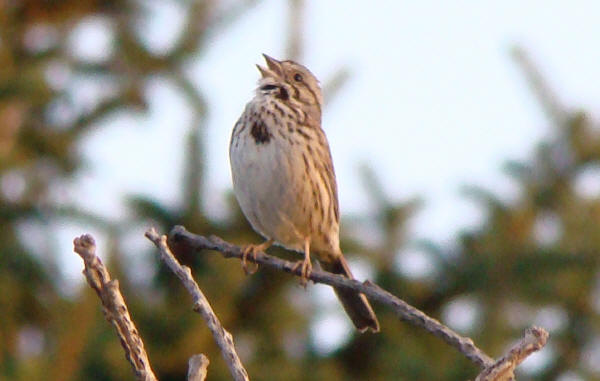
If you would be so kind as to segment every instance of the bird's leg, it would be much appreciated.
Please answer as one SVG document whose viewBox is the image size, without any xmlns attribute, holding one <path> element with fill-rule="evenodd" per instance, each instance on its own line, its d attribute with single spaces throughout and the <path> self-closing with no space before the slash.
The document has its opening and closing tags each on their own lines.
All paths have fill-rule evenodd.
<svg viewBox="0 0 600 381">
<path fill-rule="evenodd" d="M 258 263 L 253 270 L 249 270 L 247 266 L 247 258 L 249 254 L 255 262 L 256 258 L 256 253 L 263 252 L 268 248 L 274 243 L 274 239 L 269 239 L 264 242 L 258 245 L 254 244 L 250 244 L 245 246 L 242 250 L 242 268 L 246 274 L 251 274 L 255 273 L 258 269 Z"/>
<path fill-rule="evenodd" d="M 310 257 L 310 238 L 306 238 L 304 246 L 304 261 L 299 261 L 293 266 L 293 271 L 296 271 L 300 266 L 301 270 L 301 278 L 300 282 L 302 286 L 306 287 L 308 279 L 312 271 L 312 265 Z"/>
</svg>

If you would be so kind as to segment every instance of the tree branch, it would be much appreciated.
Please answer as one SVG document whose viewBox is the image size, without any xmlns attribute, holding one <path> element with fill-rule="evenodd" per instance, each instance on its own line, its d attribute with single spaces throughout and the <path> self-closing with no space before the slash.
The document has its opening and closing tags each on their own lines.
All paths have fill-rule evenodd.
<svg viewBox="0 0 600 381">
<path fill-rule="evenodd" d="M 181 281 L 188 292 L 194 298 L 194 311 L 200 313 L 211 331 L 216 342 L 219 347 L 233 377 L 237 381 L 249 381 L 248 375 L 236 352 L 232 335 L 224 329 L 209 303 L 197 284 L 192 277 L 190 268 L 186 266 L 182 266 L 172 254 L 167 244 L 167 236 L 159 236 L 155 229 L 151 228 L 144 234 L 148 239 L 154 243 L 159 250 L 161 259 Z"/>
<path fill-rule="evenodd" d="M 83 272 L 89 284 L 97 293 L 102 303 L 105 317 L 115 328 L 126 354 L 126 357 L 131 364 L 138 381 L 158 381 L 153 372 L 142 340 L 129 314 L 127 306 L 120 291 L 118 280 L 111 280 L 110 275 L 100 259 L 95 253 L 96 249 L 94 238 L 87 234 L 74 239 L 74 250 L 84 261 L 85 268 Z M 202 354 L 196 354 L 189 359 L 187 381 L 205 381 L 207 370 L 209 363 L 208 358 Z"/>
<path fill-rule="evenodd" d="M 460 335 L 446 326 L 376 285 L 368 281 L 364 283 L 314 268 L 309 277 L 313 282 L 325 284 L 339 288 L 351 289 L 364 294 L 369 298 L 388 306 L 397 314 L 400 319 L 422 328 L 442 339 L 484 370 L 483 374 L 489 369 L 497 367 L 503 364 L 510 364 L 512 370 L 528 355 L 544 346 L 548 334 L 541 328 L 529 328 L 527 337 L 534 333 L 540 337 L 544 337 L 544 341 L 538 341 L 536 346 L 527 346 L 528 350 L 512 351 L 506 356 L 496 362 L 476 346 L 471 339 Z M 215 236 L 207 237 L 196 235 L 187 231 L 183 226 L 176 226 L 169 233 L 169 243 L 194 250 L 200 250 L 205 249 L 218 251 L 226 258 L 242 258 L 242 248 L 225 241 Z M 267 266 L 277 270 L 300 276 L 300 268 L 294 263 L 259 252 L 255 257 L 249 256 L 247 259 L 257 264 Z M 501 380 L 492 378 L 481 378 L 480 381 Z M 527 343 L 533 342 L 528 339 Z"/>
<path fill-rule="evenodd" d="M 314 282 L 354 290 L 391 307 L 401 319 L 424 329 L 441 338 L 483 369 L 475 381 L 510 381 L 515 379 L 514 370 L 530 354 L 544 347 L 549 335 L 543 328 L 533 326 L 526 330 L 524 337 L 511 348 L 506 355 L 495 361 L 475 346 L 471 339 L 459 335 L 449 328 L 369 281 L 363 283 L 316 269 L 308 277 Z M 152 370 L 141 338 L 129 314 L 127 307 L 119 289 L 118 280 L 110 280 L 110 274 L 95 253 L 96 247 L 92 235 L 84 235 L 74 240 L 74 251 L 84 259 L 85 268 L 83 272 L 90 286 L 95 290 L 102 302 L 106 319 L 114 326 L 138 380 L 151 381 L 157 380 Z M 224 329 L 204 295 L 191 275 L 191 271 L 188 267 L 180 265 L 169 249 L 166 236 L 159 236 L 152 227 L 145 234 L 159 249 L 163 261 L 180 279 L 194 299 L 194 310 L 202 315 L 212 333 L 233 376 L 236 381 L 249 381 L 248 375 L 235 351 L 232 335 Z M 169 237 L 171 244 L 195 250 L 209 249 L 219 251 L 227 258 L 242 258 L 242 249 L 215 236 L 208 238 L 190 233 L 183 226 L 176 226 L 171 230 Z M 261 252 L 247 260 L 299 276 L 300 272 L 295 263 L 273 257 Z M 193 355 L 189 360 L 187 381 L 204 381 L 209 362 L 205 355 Z"/>
<path fill-rule="evenodd" d="M 549 335 L 547 331 L 542 328 L 534 326 L 526 330 L 524 337 L 511 348 L 508 353 L 493 364 L 482 371 L 475 381 L 507 381 L 515 379 L 514 372 L 515 368 L 527 357 L 532 353 L 539 350 L 545 346 Z"/>
<path fill-rule="evenodd" d="M 122 346 L 138 380 L 143 381 L 156 381 L 157 379 L 151 368 L 148 357 L 145 351 L 143 342 L 130 316 L 122 294 L 120 293 L 118 280 L 111 280 L 110 275 L 100 259 L 95 254 L 96 248 L 94 239 L 91 235 L 87 234 L 74 239 L 74 250 L 84 261 L 85 268 L 83 272 L 89 285 L 95 290 L 102 303 L 104 315 L 108 322 L 114 326 Z"/>
<path fill-rule="evenodd" d="M 206 356 L 202 354 L 192 356 L 189 360 L 188 373 L 187 377 L 187 381 L 204 381 L 207 375 L 207 368 L 209 364 L 209 360 Z"/>
</svg>

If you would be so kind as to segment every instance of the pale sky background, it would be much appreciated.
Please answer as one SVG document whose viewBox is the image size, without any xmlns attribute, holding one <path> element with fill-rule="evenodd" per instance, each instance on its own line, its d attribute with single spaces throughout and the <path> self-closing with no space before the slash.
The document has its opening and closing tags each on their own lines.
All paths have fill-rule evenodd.
<svg viewBox="0 0 600 381">
<path fill-rule="evenodd" d="M 508 50 L 517 43 L 528 51 L 566 105 L 585 108 L 596 114 L 600 100 L 600 25 L 597 21 L 600 4 L 592 1 L 566 2 L 557 1 L 451 2 L 433 1 L 411 2 L 367 2 L 308 2 L 305 64 L 324 81 L 343 65 L 348 65 L 353 77 L 324 112 L 323 124 L 329 138 L 338 178 L 342 215 L 369 210 L 368 200 L 356 172 L 359 163 L 366 161 L 374 167 L 390 194 L 400 200 L 419 195 L 425 197 L 425 207 L 412 222 L 414 236 L 443 241 L 451 239 L 458 230 L 481 220 L 477 209 L 459 193 L 460 185 L 475 184 L 497 191 L 502 197 L 514 197 L 515 188 L 500 171 L 506 159 L 527 159 L 536 143 L 553 132 Z M 91 167 L 75 189 L 82 194 L 97 193 L 96 211 L 113 216 L 122 216 L 122 192 L 146 192 L 171 203 L 180 180 L 179 174 L 166 171 L 182 161 L 183 135 L 192 119 L 185 102 L 166 81 L 158 79 L 147 86 L 152 97 L 150 117 L 122 116 L 86 138 L 83 149 Z M 201 60 L 189 63 L 189 76 L 209 96 L 208 165 L 210 196 L 218 197 L 231 186 L 228 155 L 230 130 L 253 93 L 258 76 L 255 63 L 262 63 L 261 52 L 283 58 L 285 35 L 280 33 L 287 18 L 287 2 L 272 0 L 257 6 L 230 29 L 213 38 Z M 153 7 L 157 17 L 142 26 L 145 37 L 158 50 L 167 47 L 179 28 L 180 6 Z M 80 55 L 102 54 L 104 50 L 81 40 L 97 37 L 98 22 L 81 27 L 73 45 Z M 220 205 L 211 201 L 210 212 L 218 216 Z"/>
<path fill-rule="evenodd" d="M 506 159 L 528 159 L 537 143 L 553 131 L 508 50 L 516 44 L 525 48 L 567 107 L 588 109 L 597 119 L 600 102 L 600 1 L 360 1 L 308 1 L 304 64 L 324 82 L 345 64 L 351 70 L 352 78 L 325 110 L 323 122 L 330 143 L 337 174 L 342 216 L 371 210 L 356 169 L 364 160 L 372 165 L 390 194 L 398 201 L 421 195 L 426 203 L 410 224 L 411 239 L 426 238 L 449 244 L 459 230 L 479 224 L 482 211 L 458 192 L 462 184 L 480 185 L 509 200 L 518 196 L 514 185 L 500 170 Z M 147 85 L 151 96 L 150 116 L 120 115 L 84 139 L 83 152 L 90 165 L 67 193 L 96 212 L 115 218 L 125 216 L 123 193 L 145 193 L 174 204 L 181 175 L 168 170 L 183 163 L 184 132 L 188 130 L 192 117 L 183 100 L 167 82 L 159 78 Z M 231 129 L 253 93 L 259 74 L 254 65 L 262 62 L 261 52 L 283 59 L 288 2 L 269 0 L 252 9 L 234 26 L 213 37 L 201 59 L 189 63 L 188 74 L 208 97 L 210 114 L 207 144 L 209 210 L 212 215 L 222 216 L 223 194 L 231 185 L 227 146 Z M 181 27 L 182 8 L 176 2 L 166 6 L 150 0 L 153 17 L 139 26 L 144 37 L 155 50 L 167 49 Z M 96 61 L 110 54 L 110 25 L 96 18 L 76 29 L 71 42 L 76 54 Z M 82 102 L 100 90 L 84 80 L 73 79 Z M 64 259 L 68 278 L 80 279 L 80 264 L 73 255 Z M 67 238 L 64 252 L 71 252 L 71 239 L 86 227 L 65 226 L 57 228 Z"/>
</svg>

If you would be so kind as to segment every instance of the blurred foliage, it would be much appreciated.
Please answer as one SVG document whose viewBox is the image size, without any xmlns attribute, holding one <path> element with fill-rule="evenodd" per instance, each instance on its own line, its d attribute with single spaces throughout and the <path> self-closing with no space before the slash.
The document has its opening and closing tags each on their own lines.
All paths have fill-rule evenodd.
<svg viewBox="0 0 600 381">
<path fill-rule="evenodd" d="M 160 380 L 183 380 L 190 355 L 201 351 L 210 357 L 209 380 L 230 380 L 229 374 L 202 320 L 192 312 L 189 297 L 173 276 L 156 261 L 153 281 L 141 284 L 124 262 L 121 242 L 128 232 L 152 222 L 165 232 L 178 223 L 199 234 L 216 234 L 236 243 L 258 242 L 230 194 L 229 218 L 217 221 L 208 217 L 202 207 L 205 187 L 203 137 L 207 114 L 205 94 L 188 80 L 182 68 L 190 57 L 202 57 L 206 41 L 231 25 L 257 2 L 177 1 L 185 10 L 186 24 L 177 42 L 167 51 L 154 51 L 139 34 L 139 21 L 151 16 L 144 2 L 126 0 L 96 1 L 0 1 L 0 380 L 111 380 L 134 379 L 115 335 L 104 319 L 95 296 L 88 288 L 74 295 L 64 292 L 50 225 L 74 220 L 107 234 L 111 243 L 105 252 L 113 276 L 117 277 L 145 343 L 154 369 Z M 521 375 L 520 380 L 556 380 L 568 372 L 587 380 L 600 379 L 600 359 L 598 250 L 600 246 L 600 193 L 588 189 L 600 176 L 600 129 L 582 112 L 570 112 L 559 104 L 522 50 L 514 54 L 552 122 L 551 137 L 538 147 L 530 161 L 507 163 L 506 170 L 518 189 L 518 196 L 509 202 L 484 189 L 468 187 L 466 195 L 478 201 L 486 215 L 479 229 L 461 233 L 457 244 L 449 248 L 423 241 L 419 254 L 431 264 L 432 271 L 421 277 L 404 273 L 396 264 L 406 255 L 406 222 L 421 204 L 418 199 L 399 203 L 385 193 L 374 171 L 365 167 L 362 174 L 375 209 L 368 214 L 343 220 L 343 251 L 361 254 L 362 261 L 371 263 L 374 281 L 434 317 L 452 320 L 453 315 L 470 311 L 474 317 L 464 331 L 487 353 L 496 357 L 533 322 L 551 329 L 551 343 L 541 366 Z M 264 269 L 246 278 L 237 264 L 215 255 L 179 253 L 181 260 L 190 266 L 224 324 L 232 333 L 252 379 L 277 380 L 464 380 L 475 377 L 478 369 L 437 338 L 398 321 L 388 310 L 375 305 L 383 329 L 380 335 L 353 335 L 333 353 L 324 354 L 315 346 L 310 327 L 321 311 L 305 291 L 291 277 Z M 57 195 L 69 180 L 85 169 L 78 150 L 88 130 L 102 127 L 102 121 L 119 112 L 142 113 L 147 111 L 146 81 L 159 75 L 169 78 L 187 99 L 195 114 L 189 130 L 182 198 L 186 203 L 176 207 L 165 205 L 150 196 L 128 195 L 130 215 L 126 221 L 109 221 L 89 213 Z M 71 36 L 80 25 L 100 20 L 112 31 L 111 51 L 99 59 L 78 56 Z M 302 55 L 303 1 L 291 0 L 289 14 L 288 53 L 296 58 Z M 84 102 L 73 93 L 73 78 L 89 78 L 109 90 Z M 349 74 L 344 67 L 325 87 L 338 92 Z M 291 259 L 294 255 L 275 248 L 274 253 Z"/>
</svg>

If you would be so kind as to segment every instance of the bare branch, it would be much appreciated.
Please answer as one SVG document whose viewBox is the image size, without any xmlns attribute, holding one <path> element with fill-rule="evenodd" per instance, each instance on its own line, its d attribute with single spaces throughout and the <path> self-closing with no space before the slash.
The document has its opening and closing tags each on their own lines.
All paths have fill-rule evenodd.
<svg viewBox="0 0 600 381">
<path fill-rule="evenodd" d="M 524 337 L 510 349 L 506 355 L 495 361 L 475 346 L 471 339 L 459 335 L 449 328 L 369 281 L 363 283 L 337 275 L 314 269 L 309 278 L 314 282 L 354 290 L 391 307 L 402 320 L 423 328 L 457 349 L 469 359 L 484 369 L 474 381 L 508 381 L 515 380 L 514 369 L 530 355 L 545 346 L 549 335 L 543 328 L 533 326 L 526 330 Z M 90 286 L 95 290 L 102 302 L 106 319 L 114 326 L 138 380 L 151 381 L 157 380 L 151 368 L 143 343 L 131 318 L 119 289 L 118 280 L 112 280 L 107 270 L 95 253 L 96 247 L 92 235 L 83 235 L 74 240 L 74 251 L 84 259 L 85 268 L 83 272 Z M 163 261 L 180 279 L 194 300 L 194 310 L 202 315 L 212 333 L 233 376 L 236 381 L 248 381 L 249 377 L 236 353 L 232 335 L 224 329 L 204 295 L 191 275 L 191 271 L 188 267 L 180 265 L 169 249 L 166 236 L 159 236 L 154 229 L 149 229 L 145 234 L 159 249 Z M 242 249 L 215 236 L 208 238 L 190 233 L 183 226 L 177 226 L 170 231 L 170 243 L 193 250 L 209 249 L 221 252 L 225 258 L 242 258 Z M 294 262 L 287 261 L 258 252 L 256 257 L 247 259 L 259 264 L 266 265 L 281 271 L 300 276 L 300 270 Z M 205 381 L 209 362 L 205 355 L 200 354 L 190 357 L 187 381 Z"/>
<path fill-rule="evenodd" d="M 545 346 L 549 335 L 547 331 L 542 328 L 533 326 L 527 329 L 523 338 L 511 348 L 507 354 L 498 360 L 492 365 L 488 367 L 481 372 L 475 381 L 509 381 L 515 379 L 514 372 L 515 368 L 522 362 L 532 353 L 539 350 Z"/>
<path fill-rule="evenodd" d="M 552 122 L 557 126 L 563 126 L 569 115 L 569 110 L 562 104 L 558 94 L 551 89 L 551 87 L 541 74 L 539 69 L 526 50 L 521 47 L 517 46 L 511 50 L 512 56 L 526 77 L 530 86 L 537 97 L 544 111 Z"/>
<path fill-rule="evenodd" d="M 127 359 L 131 364 L 138 380 L 149 381 L 156 381 L 157 379 L 151 368 L 148 357 L 145 351 L 143 342 L 130 316 L 123 297 L 119 289 L 119 284 L 117 280 L 111 280 L 110 275 L 100 259 L 95 254 L 96 248 L 94 239 L 91 235 L 87 234 L 74 239 L 74 250 L 84 261 L 85 268 L 83 272 L 89 285 L 95 290 L 101 300 L 105 317 L 115 328 L 119 337 L 121 344 L 125 351 Z"/>
<path fill-rule="evenodd" d="M 351 72 L 348 66 L 343 66 L 338 69 L 328 78 L 323 82 L 322 91 L 324 95 L 324 107 L 327 107 L 347 84 L 351 76 Z"/>
<path fill-rule="evenodd" d="M 207 375 L 207 368 L 209 364 L 209 360 L 205 355 L 201 354 L 196 354 L 189 359 L 187 381 L 204 381 Z"/>
<path fill-rule="evenodd" d="M 435 319 L 432 318 L 369 281 L 363 283 L 317 269 L 313 269 L 309 279 L 316 283 L 322 283 L 341 288 L 351 289 L 364 294 L 369 298 L 389 306 L 401 319 L 426 330 L 457 349 L 470 360 L 481 367 L 486 368 L 494 364 L 494 360 L 474 345 L 473 341 L 469 338 L 461 336 Z M 242 249 L 215 236 L 208 238 L 190 233 L 183 226 L 176 226 L 171 231 L 169 235 L 170 242 L 197 250 L 207 249 L 219 251 L 227 258 L 242 258 Z M 300 276 L 300 267 L 296 263 L 283 260 L 260 252 L 253 258 L 248 256 L 248 260 L 258 264 L 268 266 L 277 270 Z"/>
<path fill-rule="evenodd" d="M 219 347 L 233 377 L 237 381 L 245 381 L 249 380 L 248 375 L 236 352 L 232 335 L 224 329 L 209 303 L 192 276 L 189 267 L 181 265 L 173 255 L 168 247 L 166 236 L 159 236 L 155 229 L 151 228 L 144 235 L 155 244 L 160 252 L 161 259 L 181 281 L 194 300 L 194 310 L 202 315 L 213 335 L 216 342 Z"/>
<path fill-rule="evenodd" d="M 288 25 L 286 47 L 286 57 L 297 62 L 302 56 L 303 44 L 303 33 L 302 28 L 305 24 L 304 20 L 305 12 L 305 0 L 289 0 L 289 6 Z"/>
</svg>

